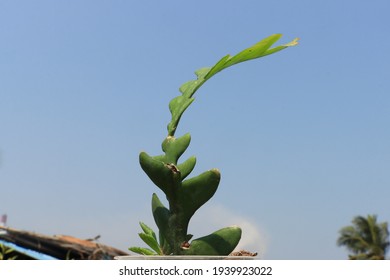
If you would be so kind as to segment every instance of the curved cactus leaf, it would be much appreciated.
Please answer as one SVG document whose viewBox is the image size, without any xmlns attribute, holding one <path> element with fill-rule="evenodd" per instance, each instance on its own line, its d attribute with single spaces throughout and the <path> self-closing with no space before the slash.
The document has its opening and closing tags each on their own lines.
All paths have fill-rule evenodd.
<svg viewBox="0 0 390 280">
<path fill-rule="evenodd" d="M 297 38 L 287 44 L 271 48 L 272 45 L 281 38 L 282 34 L 274 34 L 233 56 L 227 55 L 221 59 L 212 67 L 201 68 L 195 72 L 197 79 L 186 82 L 180 88 L 181 96 L 176 97 L 170 102 L 169 107 L 172 114 L 171 122 L 168 125 L 168 135 L 173 136 L 183 113 L 194 100 L 193 96 L 195 93 L 206 81 L 219 72 L 233 65 L 246 61 L 258 58 L 275 53 L 289 47 L 297 45 L 298 41 Z"/>
<path fill-rule="evenodd" d="M 188 147 L 190 143 L 191 139 L 189 132 L 181 137 L 177 138 L 173 137 L 174 136 L 169 136 L 163 141 L 162 145 L 162 149 L 166 154 L 166 160 L 169 163 L 177 164 L 177 161 L 179 158 L 185 151 Z"/>
<path fill-rule="evenodd" d="M 181 177 L 180 173 L 177 168 L 173 165 L 164 163 L 164 162 L 156 160 L 144 152 L 140 152 L 139 158 L 141 166 L 144 171 L 153 182 L 156 185 L 165 193 L 168 194 L 173 192 L 173 188 L 177 187 L 180 183 Z"/>
<path fill-rule="evenodd" d="M 205 67 L 195 71 L 195 75 L 197 76 L 197 80 L 192 80 L 185 83 L 179 88 L 180 92 L 182 93 L 184 97 L 189 98 L 193 97 L 192 96 L 196 91 L 204 82 L 205 77 L 208 73 L 210 71 L 211 67 Z"/>
<path fill-rule="evenodd" d="M 129 250 L 133 251 L 133 252 L 145 255 L 154 255 L 159 254 L 157 255 L 162 255 L 163 253 L 162 249 L 159 244 L 155 233 L 152 229 L 145 224 L 141 222 L 140 221 L 140 225 L 143 231 L 143 233 L 139 233 L 139 237 L 152 249 L 156 252 L 155 253 L 149 249 L 146 248 L 134 247 L 129 248 Z"/>
<path fill-rule="evenodd" d="M 157 240 L 155 232 L 149 227 L 144 223 L 142 222 L 140 222 L 140 225 L 145 234 L 152 236 L 155 240 Z"/>
<path fill-rule="evenodd" d="M 151 248 L 157 253 L 157 254 L 162 255 L 162 251 L 160 247 L 156 238 L 151 235 L 150 235 L 143 233 L 139 233 L 140 238 Z"/>
<path fill-rule="evenodd" d="M 295 39 L 290 43 L 273 48 L 269 48 L 282 37 L 282 34 L 274 34 L 264 39 L 252 46 L 240 52 L 234 56 L 228 55 L 224 57 L 214 66 L 210 70 L 205 77 L 206 80 L 210 78 L 217 73 L 233 65 L 246 61 L 258 58 L 275 53 L 288 47 L 293 46 L 297 44 L 298 39 Z"/>
<path fill-rule="evenodd" d="M 182 254 L 187 255 L 229 255 L 236 247 L 240 241 L 242 232 L 240 228 L 235 226 L 234 226 L 221 229 L 209 235 L 193 240 L 190 244 L 189 248 L 182 248 Z"/>
<path fill-rule="evenodd" d="M 157 195 L 157 194 L 154 193 L 152 197 L 152 210 L 153 216 L 157 226 L 162 234 L 164 235 L 162 236 L 167 236 L 168 227 L 168 223 L 170 215 L 170 213 L 168 209 L 163 205 Z"/>
<path fill-rule="evenodd" d="M 181 179 L 183 180 L 191 173 L 194 168 L 196 164 L 196 157 L 194 156 L 192 156 L 182 163 L 177 166 L 181 173 Z"/>
<path fill-rule="evenodd" d="M 171 121 L 168 125 L 168 135 L 170 136 L 174 136 L 175 131 L 183 113 L 194 100 L 194 98 L 185 98 L 185 97 L 181 95 L 171 100 L 169 104 L 169 108 L 172 115 L 172 117 Z"/>
<path fill-rule="evenodd" d="M 180 189 L 179 195 L 180 203 L 186 207 L 183 207 L 183 212 L 185 212 L 187 220 L 189 220 L 195 212 L 197 210 L 213 196 L 217 189 L 220 181 L 220 173 L 218 169 L 212 169 L 194 177 L 186 180 L 182 182 L 182 186 Z"/>
</svg>

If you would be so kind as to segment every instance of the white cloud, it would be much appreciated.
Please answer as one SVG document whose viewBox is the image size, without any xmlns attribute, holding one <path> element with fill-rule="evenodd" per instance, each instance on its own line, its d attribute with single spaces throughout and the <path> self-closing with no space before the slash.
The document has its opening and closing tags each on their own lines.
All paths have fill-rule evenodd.
<svg viewBox="0 0 390 280">
<path fill-rule="evenodd" d="M 241 216 L 233 212 L 229 209 L 221 205 L 204 206 L 196 213 L 190 223 L 189 233 L 194 234 L 194 239 L 211 233 L 221 228 L 234 225 L 241 227 L 242 231 L 242 237 L 240 242 L 236 249 L 237 250 L 246 250 L 252 252 L 257 252 L 260 258 L 264 257 L 265 252 L 266 253 L 268 240 L 267 235 L 264 230 L 259 227 L 251 218 Z"/>
</svg>

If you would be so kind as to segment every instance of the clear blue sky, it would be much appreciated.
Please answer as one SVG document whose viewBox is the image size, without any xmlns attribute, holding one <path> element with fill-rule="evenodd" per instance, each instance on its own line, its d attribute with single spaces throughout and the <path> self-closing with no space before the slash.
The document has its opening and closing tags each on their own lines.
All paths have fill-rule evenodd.
<svg viewBox="0 0 390 280">
<path fill-rule="evenodd" d="M 238 65 L 218 74 L 197 92 L 195 101 L 184 115 L 176 136 L 191 132 L 193 142 L 184 156 L 197 155 L 198 163 L 193 175 L 214 167 L 221 169 L 222 181 L 216 194 L 195 216 L 189 230 L 197 237 L 231 224 L 241 225 L 244 229 L 242 248 L 259 252 L 264 259 L 345 259 L 349 252 L 336 246 L 337 232 L 357 215 L 377 214 L 379 221 L 390 221 L 390 81 L 389 1 L 309 1 L 93 1 L 0 1 L 0 187 L 1 193 L 0 214 L 8 213 L 8 226 L 48 234 L 65 234 L 86 238 L 102 235 L 101 242 L 126 250 L 129 246 L 140 245 L 138 221 L 143 221 L 155 228 L 150 209 L 151 194 L 158 191 L 138 165 L 138 153 L 143 150 L 153 155 L 159 154 L 169 120 L 168 102 L 179 94 L 178 86 L 194 77 L 193 70 L 212 65 L 224 55 L 233 54 L 274 33 L 283 33 L 282 44 L 300 36 L 300 45 L 265 58 Z"/>
</svg>

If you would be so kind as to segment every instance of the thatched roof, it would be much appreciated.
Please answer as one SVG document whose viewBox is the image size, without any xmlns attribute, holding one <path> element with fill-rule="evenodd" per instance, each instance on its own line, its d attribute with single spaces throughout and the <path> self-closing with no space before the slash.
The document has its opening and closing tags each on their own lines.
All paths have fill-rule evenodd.
<svg viewBox="0 0 390 280">
<path fill-rule="evenodd" d="M 57 259 L 87 259 L 91 260 L 104 259 L 112 259 L 116 256 L 124 255 L 128 255 L 128 253 L 106 245 L 101 244 L 93 240 L 85 240 L 70 236 L 62 235 L 49 236 L 21 230 L 0 226 L 0 232 L 1 230 L 0 239 L 10 244 L 14 244 L 20 247 L 50 256 Z"/>
</svg>

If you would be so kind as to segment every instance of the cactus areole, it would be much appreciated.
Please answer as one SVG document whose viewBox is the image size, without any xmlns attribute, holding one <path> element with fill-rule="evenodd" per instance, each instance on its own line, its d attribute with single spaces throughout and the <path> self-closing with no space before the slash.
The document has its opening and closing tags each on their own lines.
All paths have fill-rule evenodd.
<svg viewBox="0 0 390 280">
<path fill-rule="evenodd" d="M 212 169 L 192 178 L 187 178 L 194 168 L 197 159 L 193 156 L 181 162 L 178 160 L 190 145 L 191 137 L 188 133 L 176 139 L 175 133 L 182 115 L 193 101 L 195 92 L 208 80 L 222 70 L 239 63 L 269 55 L 297 44 L 297 39 L 287 44 L 275 47 L 271 46 L 280 39 L 281 34 L 274 34 L 262 40 L 251 47 L 239 52 L 236 56 L 227 55 L 218 61 L 214 66 L 200 69 L 195 72 L 197 79 L 187 82 L 180 87 L 181 94 L 170 101 L 169 107 L 172 117 L 168 125 L 168 135 L 162 143 L 163 155 L 151 156 L 142 151 L 139 156 L 140 165 L 150 179 L 166 196 L 168 207 L 163 204 L 155 192 L 152 197 L 152 210 L 154 219 L 159 230 L 158 238 L 153 230 L 144 224 L 140 223 L 143 232 L 138 235 L 151 249 L 136 247 L 128 248 L 134 252 L 147 255 L 229 255 L 235 248 L 240 241 L 242 230 L 235 226 L 223 228 L 211 234 L 191 241 L 192 235 L 188 233 L 189 222 L 194 213 L 214 195 L 218 187 L 221 175 L 218 169 Z"/>
</svg>

